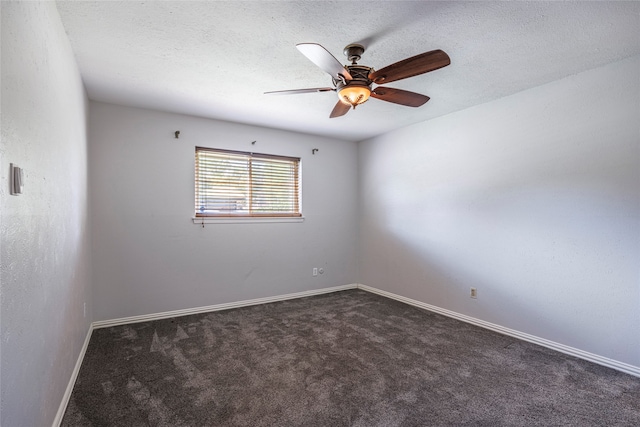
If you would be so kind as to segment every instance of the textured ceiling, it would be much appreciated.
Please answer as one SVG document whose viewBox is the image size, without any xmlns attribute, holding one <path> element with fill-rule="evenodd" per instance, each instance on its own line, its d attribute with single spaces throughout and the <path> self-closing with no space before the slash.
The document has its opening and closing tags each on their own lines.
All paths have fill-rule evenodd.
<svg viewBox="0 0 640 427">
<path fill-rule="evenodd" d="M 640 54 L 640 2 L 524 2 L 280 1 L 276 2 L 258 1 L 57 1 L 57 5 L 79 65 L 90 99 L 323 135 L 349 140 L 360 140 L 411 124 L 480 104 L 633 55 Z M 330 119 L 329 114 L 338 99 L 334 92 L 276 96 L 263 95 L 265 91 L 331 86 L 331 78 L 294 48 L 298 42 L 318 42 L 343 63 L 348 63 L 342 52 L 345 45 L 360 41 L 367 49 L 359 64 L 379 68 L 426 51 L 442 48 L 451 58 L 451 66 L 387 85 L 431 96 L 431 101 L 419 108 L 405 107 L 373 99 L 342 117 Z"/>
</svg>

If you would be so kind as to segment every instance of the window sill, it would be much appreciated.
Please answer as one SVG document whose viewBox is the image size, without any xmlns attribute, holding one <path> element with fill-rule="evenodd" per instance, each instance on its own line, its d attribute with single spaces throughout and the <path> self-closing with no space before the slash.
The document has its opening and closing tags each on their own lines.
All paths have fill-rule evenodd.
<svg viewBox="0 0 640 427">
<path fill-rule="evenodd" d="M 229 224 L 233 223 L 237 224 L 242 223 L 299 223 L 304 222 L 305 217 L 267 217 L 263 218 L 257 217 L 192 217 L 193 223 L 197 225 L 208 224 Z"/>
</svg>

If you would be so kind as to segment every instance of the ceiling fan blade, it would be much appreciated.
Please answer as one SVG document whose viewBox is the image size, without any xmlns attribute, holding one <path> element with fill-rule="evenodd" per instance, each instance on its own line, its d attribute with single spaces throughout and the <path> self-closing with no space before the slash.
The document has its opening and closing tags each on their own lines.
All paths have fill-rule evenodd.
<svg viewBox="0 0 640 427">
<path fill-rule="evenodd" d="M 330 118 L 334 118 L 339 117 L 344 115 L 351 109 L 351 105 L 343 103 L 342 101 L 338 101 L 338 102 L 335 106 L 330 115 Z"/>
<path fill-rule="evenodd" d="M 369 75 L 369 79 L 378 84 L 382 84 L 399 80 L 432 71 L 446 66 L 450 64 L 450 58 L 443 50 L 433 50 L 395 63 L 374 72 Z"/>
<path fill-rule="evenodd" d="M 404 90 L 385 87 L 377 87 L 371 92 L 370 96 L 374 98 L 393 103 L 413 107 L 418 107 L 426 103 L 430 99 L 428 96 Z"/>
<path fill-rule="evenodd" d="M 312 88 L 304 89 L 288 90 L 274 91 L 264 92 L 264 94 L 275 95 L 287 95 L 292 94 L 313 93 L 320 92 L 335 91 L 335 88 L 327 87 L 321 88 Z"/>
<path fill-rule="evenodd" d="M 296 45 L 299 51 L 320 68 L 329 74 L 334 78 L 338 78 L 341 74 L 347 81 L 352 80 L 352 77 L 347 69 L 329 52 L 321 45 L 314 43 L 302 43 Z"/>
</svg>

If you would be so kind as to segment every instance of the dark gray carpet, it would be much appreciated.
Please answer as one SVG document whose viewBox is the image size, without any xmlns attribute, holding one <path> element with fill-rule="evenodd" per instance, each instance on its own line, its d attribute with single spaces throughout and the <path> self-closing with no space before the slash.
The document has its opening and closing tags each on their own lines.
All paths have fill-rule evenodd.
<svg viewBox="0 0 640 427">
<path fill-rule="evenodd" d="M 632 376 L 359 290 L 354 290 L 263 305 L 94 330 L 62 426 L 531 426 L 640 426 L 640 379 Z"/>
</svg>

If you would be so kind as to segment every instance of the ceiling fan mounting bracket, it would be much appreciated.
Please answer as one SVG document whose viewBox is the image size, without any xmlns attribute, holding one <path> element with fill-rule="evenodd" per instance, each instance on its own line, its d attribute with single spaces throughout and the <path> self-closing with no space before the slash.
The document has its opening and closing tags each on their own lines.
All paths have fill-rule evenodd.
<svg viewBox="0 0 640 427">
<path fill-rule="evenodd" d="M 357 61 L 359 61 L 362 54 L 366 51 L 363 45 L 354 43 L 348 45 L 344 48 L 343 53 L 347 56 L 348 60 L 352 62 L 352 65 L 356 65 Z"/>
</svg>

